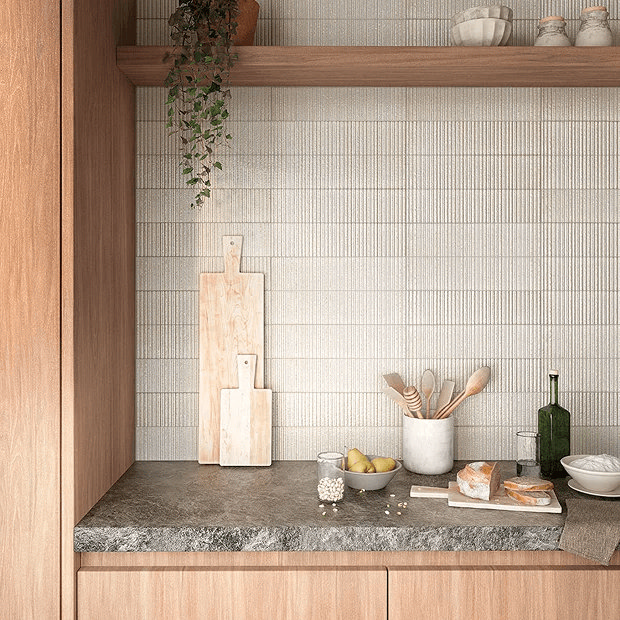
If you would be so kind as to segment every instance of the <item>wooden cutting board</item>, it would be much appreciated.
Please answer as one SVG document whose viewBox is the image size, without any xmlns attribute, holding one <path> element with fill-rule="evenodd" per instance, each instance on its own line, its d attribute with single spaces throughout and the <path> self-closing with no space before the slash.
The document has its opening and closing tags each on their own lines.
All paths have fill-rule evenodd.
<svg viewBox="0 0 620 620">
<path fill-rule="evenodd" d="M 562 509 L 553 490 L 545 491 L 551 495 L 551 503 L 545 506 L 535 506 L 523 504 L 506 495 L 502 485 L 498 494 L 487 501 L 466 496 L 461 493 L 456 482 L 450 482 L 448 489 L 444 488 L 420 486 L 412 485 L 409 496 L 415 497 L 447 498 L 449 506 L 455 507 L 489 509 L 500 510 L 534 512 L 561 513 Z"/>
<path fill-rule="evenodd" d="M 239 353 L 256 355 L 255 387 L 260 388 L 264 387 L 264 274 L 254 273 L 240 273 L 242 236 L 223 236 L 224 273 L 200 273 L 200 357 L 198 461 L 203 464 L 220 462 L 220 393 L 222 389 L 237 386 L 237 357 Z"/>
<path fill-rule="evenodd" d="M 238 355 L 238 389 L 222 389 L 221 394 L 220 439 L 220 465 L 235 466 L 259 465 L 270 466 L 271 464 L 272 391 L 268 389 L 258 389 L 254 388 L 256 364 L 256 355 Z"/>
</svg>

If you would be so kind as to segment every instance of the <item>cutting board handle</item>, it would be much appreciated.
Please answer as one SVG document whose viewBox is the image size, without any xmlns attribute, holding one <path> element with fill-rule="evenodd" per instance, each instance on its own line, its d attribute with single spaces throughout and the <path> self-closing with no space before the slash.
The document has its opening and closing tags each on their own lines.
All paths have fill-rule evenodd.
<svg viewBox="0 0 620 620">
<path fill-rule="evenodd" d="M 238 386 L 240 389 L 253 390 L 254 388 L 256 369 L 257 355 L 253 354 L 237 354 L 238 378 Z"/>
<path fill-rule="evenodd" d="M 441 498 L 448 498 L 449 490 L 446 488 L 412 485 L 410 491 L 410 497 L 418 497 Z"/>
<path fill-rule="evenodd" d="M 240 271 L 240 264 L 242 248 L 242 243 L 243 237 L 239 235 L 237 236 L 223 236 L 224 271 L 229 274 L 238 274 Z"/>
</svg>

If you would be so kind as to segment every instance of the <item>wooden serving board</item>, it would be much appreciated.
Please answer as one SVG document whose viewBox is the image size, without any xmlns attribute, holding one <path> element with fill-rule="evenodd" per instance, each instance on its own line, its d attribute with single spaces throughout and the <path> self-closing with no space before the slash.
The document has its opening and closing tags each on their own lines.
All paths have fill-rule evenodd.
<svg viewBox="0 0 620 620">
<path fill-rule="evenodd" d="M 256 354 L 256 366 L 255 387 L 262 388 L 264 384 L 264 274 L 254 273 L 240 273 L 240 265 L 242 242 L 242 236 L 224 236 L 223 241 L 224 273 L 200 273 L 200 357 L 198 461 L 203 464 L 220 462 L 220 394 L 222 389 L 237 386 L 237 354 Z"/>
<path fill-rule="evenodd" d="M 238 389 L 222 389 L 221 395 L 220 438 L 220 465 L 233 466 L 271 466 L 272 391 L 268 389 L 258 389 L 254 387 L 256 364 L 256 355 L 238 355 Z"/>
<path fill-rule="evenodd" d="M 551 503 L 545 506 L 535 506 L 523 504 L 506 495 L 502 485 L 498 494 L 487 501 L 466 496 L 461 493 L 456 482 L 450 482 L 448 489 L 444 488 L 420 486 L 412 485 L 409 496 L 415 497 L 448 498 L 448 506 L 455 507 L 488 509 L 514 511 L 558 513 L 562 513 L 562 509 L 553 490 L 546 491 L 551 497 Z"/>
</svg>

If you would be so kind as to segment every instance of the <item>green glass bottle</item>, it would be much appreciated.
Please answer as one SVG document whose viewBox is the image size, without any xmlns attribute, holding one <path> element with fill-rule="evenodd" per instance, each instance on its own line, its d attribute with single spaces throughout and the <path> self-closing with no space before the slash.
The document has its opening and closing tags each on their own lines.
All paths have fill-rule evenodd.
<svg viewBox="0 0 620 620">
<path fill-rule="evenodd" d="M 570 413 L 558 404 L 558 379 L 559 373 L 556 369 L 549 372 L 551 397 L 550 404 L 538 410 L 538 431 L 540 435 L 541 476 L 549 478 L 565 476 L 566 473 L 560 461 L 561 458 L 570 454 Z"/>
</svg>

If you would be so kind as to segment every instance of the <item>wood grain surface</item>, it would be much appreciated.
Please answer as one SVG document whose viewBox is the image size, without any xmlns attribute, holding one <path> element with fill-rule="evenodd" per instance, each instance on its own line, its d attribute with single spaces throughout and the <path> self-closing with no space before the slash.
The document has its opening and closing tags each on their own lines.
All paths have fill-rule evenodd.
<svg viewBox="0 0 620 620">
<path fill-rule="evenodd" d="M 434 566 L 445 567 L 482 566 L 536 568 L 543 566 L 574 567 L 601 567 L 596 562 L 562 551 L 402 551 L 398 552 L 225 552 L 211 553 L 207 552 L 85 553 L 81 554 L 82 566 L 117 567 L 145 566 L 158 567 L 200 566 L 205 567 L 234 566 L 360 566 L 380 566 L 393 567 Z M 620 567 L 620 551 L 615 551 L 609 565 L 614 571 Z"/>
<path fill-rule="evenodd" d="M 0 566 L 0 618 L 59 618 L 60 611 L 60 180 L 60 0 L 33 0 L 19 5 L 6 5 L 0 14 L 0 24 L 3 32 L 0 83 L 2 87 L 2 113 L 0 117 L 0 291 Z"/>
<path fill-rule="evenodd" d="M 109 2 L 63 0 L 62 23 L 62 334 L 62 618 L 75 616 L 76 571 L 79 566 L 79 554 L 73 553 L 73 527 L 133 462 L 135 425 L 135 268 L 135 88 L 115 67 L 115 49 L 118 44 L 135 42 L 135 0 L 116 0 Z"/>
<path fill-rule="evenodd" d="M 254 273 L 240 273 L 240 263 L 242 248 L 242 236 L 224 236 L 223 241 L 224 273 L 200 273 L 200 371 L 199 394 L 199 434 L 198 461 L 203 464 L 220 462 L 220 390 L 237 387 L 237 354 L 252 354 L 257 355 L 255 388 L 263 388 L 264 382 L 264 274 Z"/>
<path fill-rule="evenodd" d="M 486 568 L 479 567 L 446 569 L 420 568 L 397 568 L 389 570 L 389 620 L 410 620 L 414 609 L 416 616 L 429 620 L 486 620 L 498 618 L 505 620 L 547 620 L 551 618 L 566 620 L 609 620 L 620 617 L 620 570 L 566 568 L 542 568 L 526 570 Z"/>
<path fill-rule="evenodd" d="M 254 387 L 256 368 L 256 355 L 237 355 L 238 375 L 238 388 L 221 390 L 220 443 L 220 465 L 235 466 L 271 466 L 272 393 L 270 389 L 258 389 Z"/>
<path fill-rule="evenodd" d="M 433 46 L 429 47 L 267 46 L 237 47 L 238 60 L 231 72 L 231 84 L 241 86 L 480 86 L 488 87 L 509 86 L 535 87 L 580 86 L 620 86 L 620 47 L 539 47 L 529 46 L 479 47 Z M 161 61 L 169 48 L 145 46 L 141 47 L 121 47 L 116 51 L 119 68 L 138 86 L 162 86 L 170 65 Z"/>
<path fill-rule="evenodd" d="M 112 618 L 127 620 L 219 620 L 260 620 L 273 618 L 279 620 L 324 620 L 330 618 L 354 618 L 358 620 L 380 620 L 387 617 L 387 570 L 380 568 L 292 568 L 288 569 L 250 568 L 211 570 L 184 568 L 147 570 L 107 569 L 81 569 L 78 573 L 78 613 L 80 620 L 100 620 Z"/>
</svg>

